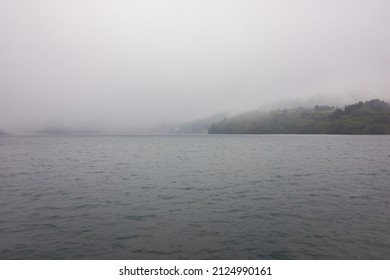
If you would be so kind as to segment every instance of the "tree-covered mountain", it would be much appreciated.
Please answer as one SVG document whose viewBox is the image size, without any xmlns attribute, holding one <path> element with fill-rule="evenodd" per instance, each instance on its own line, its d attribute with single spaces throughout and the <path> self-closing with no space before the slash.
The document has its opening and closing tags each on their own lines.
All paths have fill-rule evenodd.
<svg viewBox="0 0 390 280">
<path fill-rule="evenodd" d="M 374 99 L 369 101 L 357 103 L 345 106 L 343 109 L 329 106 L 316 106 L 312 108 L 299 107 L 294 109 L 277 110 L 266 113 L 257 111 L 252 111 L 235 116 L 213 124 L 208 131 L 211 134 L 390 134 L 390 104 L 377 99 Z"/>
</svg>

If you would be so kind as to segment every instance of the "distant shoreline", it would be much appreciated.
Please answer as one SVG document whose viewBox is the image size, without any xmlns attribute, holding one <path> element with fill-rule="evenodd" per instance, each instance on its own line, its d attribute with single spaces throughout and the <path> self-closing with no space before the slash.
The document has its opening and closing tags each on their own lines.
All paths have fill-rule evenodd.
<svg viewBox="0 0 390 280">
<path fill-rule="evenodd" d="M 209 134 L 312 134 L 337 135 L 390 135 L 390 104 L 378 99 L 374 99 L 369 101 L 348 105 L 341 109 L 329 106 L 316 106 L 312 108 L 299 107 L 294 109 L 288 109 L 272 111 L 267 113 L 256 111 L 247 112 L 213 124 L 208 131 Z"/>
</svg>

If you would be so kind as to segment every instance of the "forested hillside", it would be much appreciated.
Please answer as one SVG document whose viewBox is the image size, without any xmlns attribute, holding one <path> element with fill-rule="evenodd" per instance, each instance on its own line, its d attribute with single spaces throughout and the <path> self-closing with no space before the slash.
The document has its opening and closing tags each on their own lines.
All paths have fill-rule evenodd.
<svg viewBox="0 0 390 280">
<path fill-rule="evenodd" d="M 307 108 L 301 107 L 293 109 L 272 111 L 267 113 L 256 111 L 249 112 L 235 116 L 212 125 L 209 129 L 209 134 L 390 134 L 390 104 L 377 99 L 348 105 L 343 108 L 337 108 L 329 106 L 316 106 L 313 108 Z"/>
</svg>

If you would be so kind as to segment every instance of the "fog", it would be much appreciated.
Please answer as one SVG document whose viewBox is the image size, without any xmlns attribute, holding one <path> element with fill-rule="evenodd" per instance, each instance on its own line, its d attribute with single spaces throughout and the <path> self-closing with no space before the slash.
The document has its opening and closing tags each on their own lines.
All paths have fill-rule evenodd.
<svg viewBox="0 0 390 280">
<path fill-rule="evenodd" d="M 390 86 L 390 2 L 386 0 L 342 0 L 334 1 L 244 0 L 136 1 L 114 0 L 36 0 L 0 0 L 0 130 L 17 132 L 54 126 L 63 126 L 73 128 L 97 128 L 116 130 L 127 130 L 201 118 L 223 111 L 231 114 L 274 105 L 284 100 L 332 100 L 353 101 L 374 97 L 387 98 Z"/>
</svg>

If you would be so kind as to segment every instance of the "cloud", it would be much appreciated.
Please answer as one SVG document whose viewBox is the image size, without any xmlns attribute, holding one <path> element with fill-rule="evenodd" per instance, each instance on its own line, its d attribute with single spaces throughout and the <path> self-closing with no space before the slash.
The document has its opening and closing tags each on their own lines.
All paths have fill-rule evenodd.
<svg viewBox="0 0 390 280">
<path fill-rule="evenodd" d="M 124 128 L 157 125 L 161 123 L 198 118 L 220 111 L 238 112 L 255 108 L 285 98 L 307 98 L 317 95 L 344 95 L 354 91 L 386 94 L 389 87 L 390 75 L 390 36 L 387 30 L 390 22 L 387 12 L 390 7 L 389 2 L 380 0 L 300 1 L 221 1 L 94 1 L 90 0 L 68 1 L 40 1 L 14 0 L 0 3 L 0 119 L 0 128 L 33 128 L 59 124 L 71 126 L 98 126 Z"/>
</svg>

